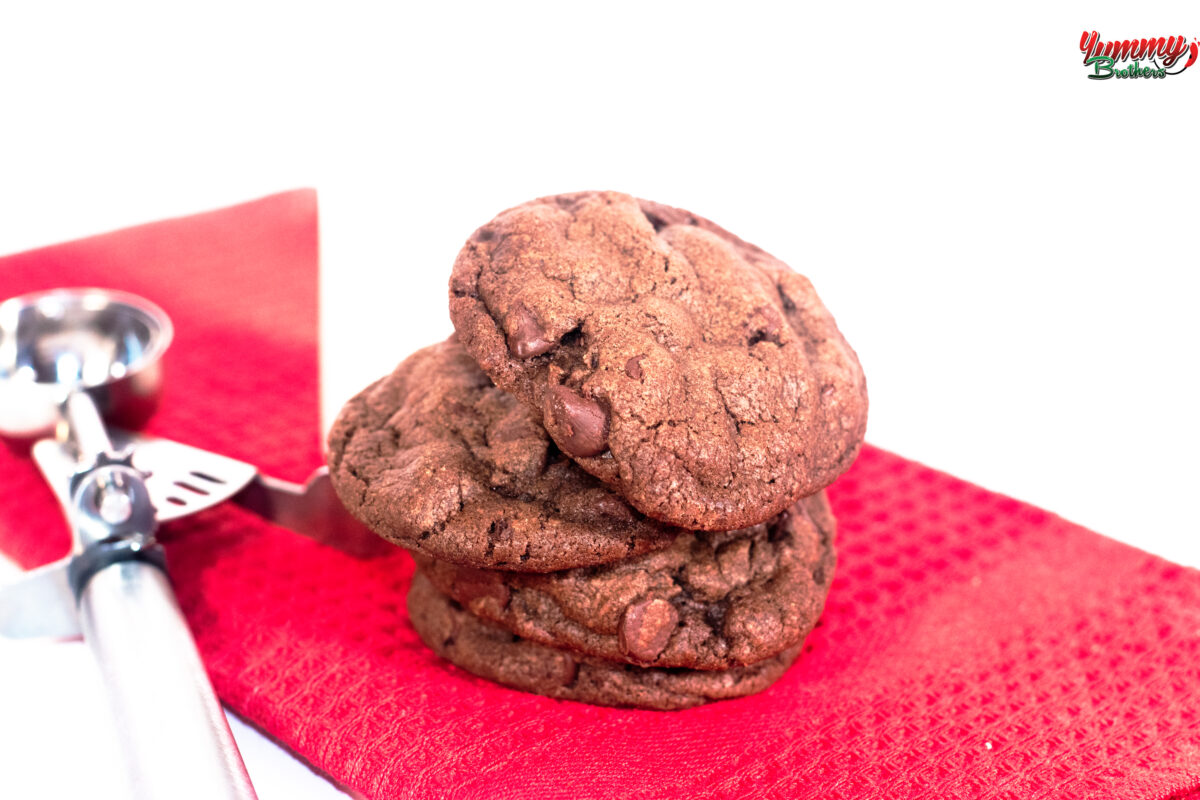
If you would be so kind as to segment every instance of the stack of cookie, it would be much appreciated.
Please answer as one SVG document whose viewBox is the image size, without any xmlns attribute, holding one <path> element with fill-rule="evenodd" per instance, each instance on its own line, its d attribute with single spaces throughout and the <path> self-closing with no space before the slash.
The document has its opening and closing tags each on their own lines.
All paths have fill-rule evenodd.
<svg viewBox="0 0 1200 800">
<path fill-rule="evenodd" d="M 451 280 L 450 309 L 456 335 L 414 354 L 345 405 L 329 436 L 331 475 L 344 504 L 376 533 L 413 552 L 418 568 L 409 597 L 409 614 L 421 638 L 437 653 L 473 673 L 528 691 L 608 705 L 674 709 L 762 690 L 783 673 L 820 615 L 832 576 L 834 522 L 822 490 L 851 464 L 862 441 L 868 405 L 861 367 L 807 280 L 771 256 L 694 214 L 620 194 L 592 192 L 544 198 L 507 211 L 474 233 L 457 258 Z"/>
</svg>

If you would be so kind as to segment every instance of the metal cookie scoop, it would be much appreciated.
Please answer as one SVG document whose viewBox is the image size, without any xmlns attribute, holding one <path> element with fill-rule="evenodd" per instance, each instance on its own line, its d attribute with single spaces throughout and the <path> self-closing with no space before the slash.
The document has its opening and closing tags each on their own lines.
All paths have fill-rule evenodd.
<svg viewBox="0 0 1200 800">
<path fill-rule="evenodd" d="M 344 512 L 322 469 L 303 487 L 264 477 L 251 465 L 174 442 L 107 429 L 101 417 L 135 426 L 152 414 L 162 381 L 160 358 L 172 339 L 172 325 L 162 309 L 133 295 L 85 288 L 23 296 L 0 304 L 0 434 L 28 438 L 55 429 L 58 437 L 34 444 L 33 456 L 57 495 L 72 528 L 73 548 L 68 558 L 33 571 L 12 585 L 0 588 L 0 634 L 11 636 L 67 636 L 82 633 L 96 656 L 108 685 L 138 798 L 186 795 L 210 798 L 255 798 L 240 756 L 165 574 L 157 523 L 190 514 L 231 498 L 269 519 L 362 557 L 392 550 Z M 190 755 L 185 761 L 174 757 L 182 749 Z"/>
<path fill-rule="evenodd" d="M 182 790 L 205 798 L 255 798 L 245 767 L 166 576 L 161 546 L 155 538 L 157 520 L 143 474 L 132 465 L 131 452 L 115 449 L 98 410 L 143 417 L 152 410 L 161 384 L 160 358 L 172 336 L 171 322 L 159 308 L 132 296 L 96 290 L 65 290 L 15 298 L 0 305 L 0 428 L 8 435 L 29 436 L 53 424 L 73 454 L 63 471 L 47 475 L 66 512 L 72 531 L 72 553 L 61 563 L 41 569 L 4 592 L 2 614 L 36 620 L 40 611 L 27 603 L 40 600 L 65 633 L 73 620 L 93 651 L 108 688 L 137 798 L 172 797 Z M 183 749 L 190 758 L 172 757 Z"/>
</svg>

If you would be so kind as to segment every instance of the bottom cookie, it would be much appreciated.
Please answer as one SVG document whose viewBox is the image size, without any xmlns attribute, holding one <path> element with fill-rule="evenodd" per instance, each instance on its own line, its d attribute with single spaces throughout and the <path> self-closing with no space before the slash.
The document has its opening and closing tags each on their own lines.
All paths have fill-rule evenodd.
<svg viewBox="0 0 1200 800">
<path fill-rule="evenodd" d="M 752 694 L 767 688 L 784 673 L 799 653 L 800 646 L 792 647 L 777 656 L 750 666 L 718 671 L 704 671 L 676 668 L 644 668 L 577 657 L 568 652 L 528 641 L 474 617 L 455 602 L 437 591 L 420 571 L 414 577 L 408 598 L 409 617 L 422 640 L 437 654 L 472 673 L 512 687 L 560 699 L 570 699 L 601 705 L 671 710 Z"/>
<path fill-rule="evenodd" d="M 757 663 L 803 641 L 818 621 L 831 585 L 835 562 L 833 541 L 836 524 L 823 491 L 802 500 L 770 522 L 735 532 L 682 532 L 667 549 L 601 566 L 538 574 L 485 570 L 451 564 L 413 553 L 419 568 L 434 587 L 473 614 L 528 640 L 605 661 L 629 663 L 643 667 L 721 670 Z"/>
</svg>

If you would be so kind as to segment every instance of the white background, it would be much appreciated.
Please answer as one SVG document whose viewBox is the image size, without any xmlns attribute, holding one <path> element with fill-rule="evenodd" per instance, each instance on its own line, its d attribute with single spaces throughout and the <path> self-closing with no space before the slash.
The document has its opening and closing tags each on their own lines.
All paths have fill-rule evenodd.
<svg viewBox="0 0 1200 800">
<path fill-rule="evenodd" d="M 188 8 L 38 5 L 36 12 L 0 12 L 0 254 L 302 186 L 319 189 L 322 223 L 325 414 L 411 351 L 449 333 L 445 280 L 465 236 L 501 209 L 543 194 L 608 187 L 696 210 L 809 274 L 864 363 L 871 396 L 869 441 L 1020 498 L 1184 564 L 1200 565 L 1195 506 L 1200 434 L 1197 412 L 1197 210 L 1200 65 L 1166 80 L 1087 81 L 1078 42 L 1085 27 L 1105 39 L 1200 34 L 1200 15 L 1191 4 L 996 4 L 646 5 L 558 4 L 403 7 L 197 4 Z M 0 795 L 14 797 L 119 796 L 101 690 L 82 644 L 0 642 Z M 237 729 L 262 799 L 342 796 L 258 735 Z"/>
</svg>

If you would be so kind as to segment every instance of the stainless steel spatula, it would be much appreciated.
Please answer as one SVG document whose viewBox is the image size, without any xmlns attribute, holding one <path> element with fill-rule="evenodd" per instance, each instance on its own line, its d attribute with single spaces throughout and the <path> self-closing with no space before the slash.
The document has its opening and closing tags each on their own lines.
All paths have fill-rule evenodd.
<svg viewBox="0 0 1200 800">
<path fill-rule="evenodd" d="M 394 553 L 396 549 L 349 514 L 336 496 L 326 468 L 322 467 L 314 471 L 303 486 L 263 475 L 254 465 L 167 439 L 114 430 L 110 433 L 117 450 L 132 450 L 133 467 L 146 475 L 146 485 L 160 524 L 195 513 L 230 499 L 267 520 L 314 540 L 361 559 Z M 56 442 L 40 442 L 35 447 L 35 457 L 44 468 L 55 462 L 60 470 L 72 457 L 68 448 Z M 169 529 L 158 535 L 161 540 L 170 541 Z"/>
<path fill-rule="evenodd" d="M 173 521 L 231 500 L 269 521 L 358 558 L 371 558 L 392 553 L 397 549 L 379 537 L 347 513 L 335 494 L 326 469 L 317 469 L 303 486 L 262 475 L 256 466 L 167 439 L 110 430 L 115 451 L 131 453 L 132 467 L 141 473 L 159 523 Z M 80 632 L 75 600 L 68 578 L 69 557 L 30 572 L 11 584 L 0 586 L 0 635 L 12 638 L 75 636 Z M 48 439 L 37 442 L 32 451 L 35 460 L 68 515 L 72 506 L 71 483 L 79 465 L 71 444 Z M 159 529 L 156 539 L 171 542 L 171 528 Z"/>
</svg>

